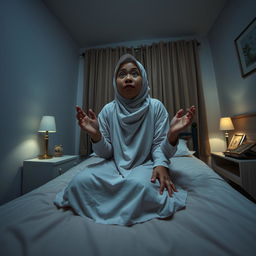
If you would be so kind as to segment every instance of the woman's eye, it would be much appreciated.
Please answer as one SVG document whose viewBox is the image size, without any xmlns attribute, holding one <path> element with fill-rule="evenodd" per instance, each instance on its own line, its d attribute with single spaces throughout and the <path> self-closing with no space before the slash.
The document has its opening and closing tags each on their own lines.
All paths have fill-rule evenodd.
<svg viewBox="0 0 256 256">
<path fill-rule="evenodd" d="M 123 78 L 127 75 L 123 72 L 120 72 L 118 76 L 118 77 Z"/>
<path fill-rule="evenodd" d="M 136 71 L 133 71 L 132 74 L 133 77 L 136 77 L 140 74 Z"/>
</svg>

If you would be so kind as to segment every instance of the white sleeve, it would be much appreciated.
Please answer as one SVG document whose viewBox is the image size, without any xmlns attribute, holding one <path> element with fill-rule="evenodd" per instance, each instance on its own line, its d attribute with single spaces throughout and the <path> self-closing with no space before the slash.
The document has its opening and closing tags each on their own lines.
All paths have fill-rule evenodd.
<svg viewBox="0 0 256 256">
<path fill-rule="evenodd" d="M 93 143 L 92 141 L 92 148 L 95 153 L 99 156 L 106 159 L 109 159 L 113 157 L 113 150 L 111 142 L 110 131 L 110 129 L 108 119 L 108 112 L 107 112 L 104 107 L 98 116 L 99 128 L 102 136 L 100 141 L 96 143 Z"/>
<path fill-rule="evenodd" d="M 167 138 L 167 133 L 170 127 L 168 113 L 162 103 L 157 105 L 157 107 L 155 117 L 154 135 L 152 149 L 151 154 L 152 152 L 153 163 L 154 161 L 153 167 L 160 166 L 158 165 L 164 166 L 168 168 L 170 163 L 169 159 L 174 155 L 177 149 L 177 145 L 173 146 L 170 144 Z"/>
</svg>

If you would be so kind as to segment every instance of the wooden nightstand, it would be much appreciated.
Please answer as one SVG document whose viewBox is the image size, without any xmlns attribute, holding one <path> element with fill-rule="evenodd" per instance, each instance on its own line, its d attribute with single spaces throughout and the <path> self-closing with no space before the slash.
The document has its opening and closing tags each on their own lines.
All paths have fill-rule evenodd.
<svg viewBox="0 0 256 256">
<path fill-rule="evenodd" d="M 58 176 L 62 174 L 72 167 L 79 163 L 79 156 L 64 155 L 60 157 L 54 157 L 50 159 L 46 159 L 42 160 L 37 158 L 30 159 L 23 162 L 23 173 L 22 194 L 26 193 L 44 184 Z"/>
<path fill-rule="evenodd" d="M 242 159 L 238 159 L 230 157 L 225 156 L 222 152 L 215 152 L 211 153 L 211 160 L 212 168 L 219 174 L 225 178 L 226 178 L 237 184 L 241 187 L 247 192 L 255 199 L 256 199 L 256 159 L 247 159 L 249 160 Z"/>
</svg>

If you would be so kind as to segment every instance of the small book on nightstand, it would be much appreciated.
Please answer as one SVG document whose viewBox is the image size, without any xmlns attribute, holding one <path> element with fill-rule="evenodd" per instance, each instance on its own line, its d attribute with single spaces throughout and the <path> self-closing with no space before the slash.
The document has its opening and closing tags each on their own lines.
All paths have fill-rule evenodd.
<svg viewBox="0 0 256 256">
<path fill-rule="evenodd" d="M 243 159 L 256 159 L 256 143 L 254 142 L 250 143 L 248 143 L 240 145 L 239 147 L 233 150 L 231 150 L 223 152 L 225 156 L 234 157 L 234 158 Z"/>
</svg>

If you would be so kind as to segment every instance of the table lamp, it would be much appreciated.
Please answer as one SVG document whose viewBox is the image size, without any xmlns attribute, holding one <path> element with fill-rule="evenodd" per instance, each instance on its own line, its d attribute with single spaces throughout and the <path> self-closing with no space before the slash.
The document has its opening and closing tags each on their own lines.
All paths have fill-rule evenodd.
<svg viewBox="0 0 256 256">
<path fill-rule="evenodd" d="M 225 135 L 227 148 L 228 148 L 229 141 L 228 140 L 229 135 L 228 134 L 228 130 L 234 130 L 234 127 L 232 121 L 230 117 L 223 117 L 221 118 L 220 119 L 220 130 L 224 130 L 225 131 Z"/>
<path fill-rule="evenodd" d="M 52 158 L 52 156 L 48 154 L 48 142 L 49 138 L 48 133 L 56 132 L 56 127 L 55 120 L 54 116 L 43 116 L 41 120 L 40 125 L 38 132 L 42 132 L 45 133 L 44 139 L 45 141 L 45 148 L 44 146 L 45 151 L 44 154 L 39 156 L 38 158 L 41 159 L 47 159 Z"/>
</svg>

